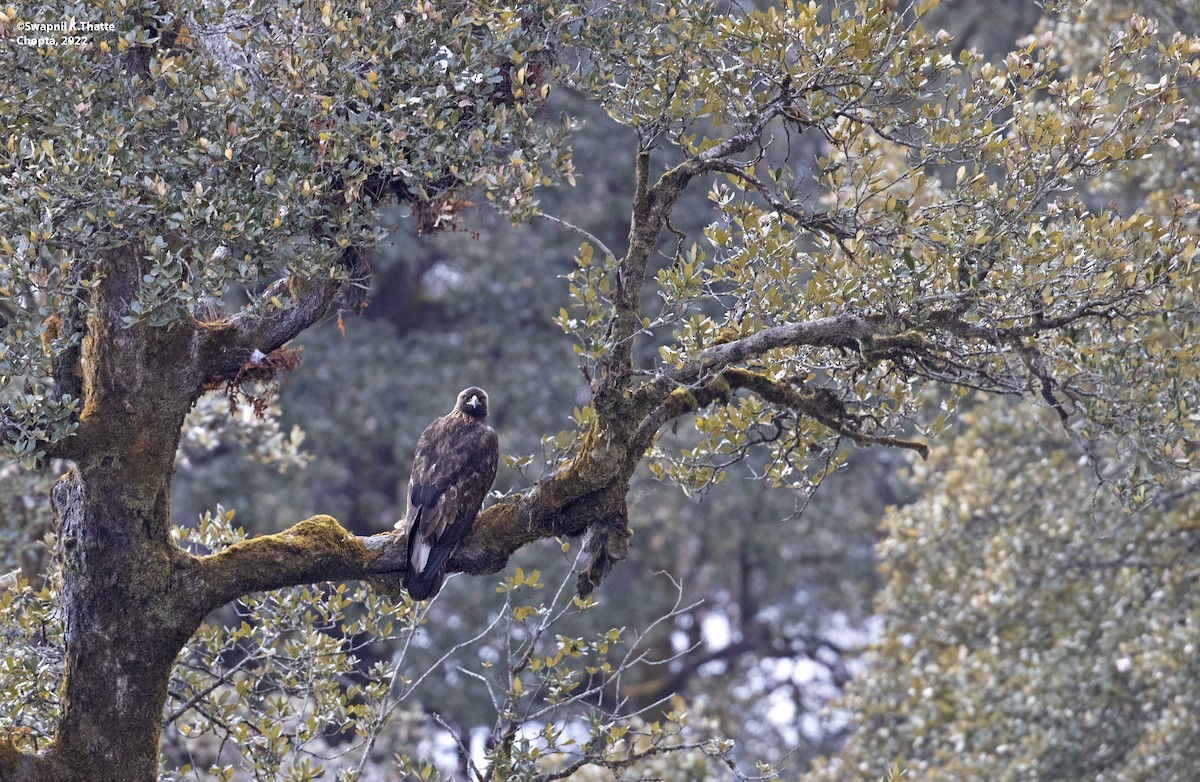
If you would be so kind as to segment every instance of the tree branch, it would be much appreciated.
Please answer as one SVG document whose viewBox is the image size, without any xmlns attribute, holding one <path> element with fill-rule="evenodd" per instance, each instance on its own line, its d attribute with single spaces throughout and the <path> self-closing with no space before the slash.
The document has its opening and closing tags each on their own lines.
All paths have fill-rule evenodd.
<svg viewBox="0 0 1200 782">
<path fill-rule="evenodd" d="M 372 566 L 384 548 L 377 543 L 368 548 L 366 540 L 349 533 L 333 517 L 318 515 L 301 521 L 284 532 L 256 537 L 236 544 L 215 554 L 195 560 L 193 572 L 184 576 L 185 580 L 194 582 L 189 595 L 198 601 L 198 609 L 202 614 L 247 594 L 302 584 L 365 578 L 380 573 Z"/>
<path fill-rule="evenodd" d="M 772 209 L 781 214 L 787 215 L 796 220 L 799 226 L 809 230 L 824 233 L 836 239 L 845 239 L 854 238 L 856 232 L 854 228 L 840 225 L 836 218 L 840 216 L 837 212 L 825 212 L 809 213 L 794 204 L 780 199 L 768 185 L 749 171 L 747 166 L 723 159 L 710 164 L 711 170 L 720 171 L 736 178 L 758 193 Z"/>
<path fill-rule="evenodd" d="M 611 403 L 604 397 L 606 389 L 610 398 L 625 386 L 632 371 L 633 339 L 642 329 L 641 308 L 641 288 L 644 283 L 650 258 L 675 206 L 692 180 L 711 171 L 723 170 L 729 156 L 743 152 L 760 139 L 767 125 L 783 111 L 782 98 L 769 103 L 742 131 L 697 154 L 663 173 L 654 184 L 650 184 L 650 152 L 646 149 L 640 150 L 636 162 L 636 181 L 627 252 L 616 268 L 614 312 L 610 325 L 612 352 L 604 363 L 606 381 L 597 399 L 596 410 L 604 423 L 618 419 L 628 413 L 623 405 Z"/>
<path fill-rule="evenodd" d="M 768 402 L 790 409 L 821 422 L 825 426 L 863 446 L 877 445 L 903 448 L 915 451 L 924 458 L 928 458 L 929 450 L 927 445 L 890 436 L 864 433 L 858 429 L 859 418 L 848 412 L 839 398 L 827 389 L 818 389 L 808 394 L 785 382 L 774 380 L 762 374 L 740 369 L 729 369 L 723 375 L 731 387 L 748 389 Z"/>
<path fill-rule="evenodd" d="M 197 324 L 203 336 L 199 349 L 200 370 L 206 383 L 231 379 L 249 360 L 255 350 L 268 354 L 299 334 L 318 320 L 327 312 L 341 286 L 341 282 L 331 275 L 304 278 L 293 275 L 278 281 L 268 288 L 268 294 L 276 289 L 292 298 L 293 306 L 274 309 L 251 308 L 211 324 Z"/>
<path fill-rule="evenodd" d="M 644 448 L 649 447 L 657 431 L 670 420 L 701 409 L 714 402 L 728 402 L 735 391 L 742 389 L 748 390 L 770 403 L 816 420 L 835 432 L 849 438 L 862 447 L 876 445 L 914 450 L 924 458 L 928 458 L 928 445 L 890 436 L 865 433 L 859 430 L 860 418 L 849 412 L 839 398 L 826 388 L 806 392 L 786 382 L 773 379 L 763 374 L 739 368 L 726 368 L 716 377 L 698 388 L 676 388 L 640 422 L 633 441 Z"/>
<path fill-rule="evenodd" d="M 964 340 L 973 340 L 997 347 L 1006 345 L 1021 348 L 1021 340 L 1044 333 L 1058 331 L 1073 323 L 1108 316 L 1122 303 L 1116 299 L 1084 301 L 1067 313 L 1053 318 L 1030 318 L 1030 323 L 998 326 L 964 320 L 963 316 L 973 300 L 968 292 L 949 298 L 950 307 L 934 310 L 932 306 L 948 302 L 945 296 L 928 297 L 913 304 L 913 311 L 925 313 L 921 318 L 864 314 L 853 310 L 813 320 L 788 323 L 764 329 L 751 335 L 705 348 L 692 360 L 660 373 L 650 388 L 643 389 L 641 395 L 660 400 L 672 386 L 692 384 L 714 376 L 726 368 L 758 357 L 772 350 L 799 346 L 851 348 L 880 356 L 897 349 L 917 353 L 927 350 L 930 345 L 923 335 L 941 333 Z"/>
<path fill-rule="evenodd" d="M 625 558 L 628 542 L 625 500 L 630 477 L 659 428 L 669 420 L 719 400 L 728 401 L 737 389 L 748 389 L 768 401 L 815 419 L 860 444 L 908 448 L 926 455 L 926 445 L 857 431 L 857 421 L 831 392 L 821 389 L 809 392 L 749 370 L 727 367 L 700 388 L 671 390 L 633 429 L 625 422 L 626 435 L 619 439 L 604 436 L 599 427 L 585 435 L 583 451 L 571 463 L 526 492 L 506 498 L 484 510 L 448 564 L 448 571 L 481 574 L 499 572 L 513 553 L 534 540 L 596 532 L 589 545 L 591 560 L 579 588 L 586 593 L 598 583 L 613 562 Z M 315 582 L 375 578 L 395 579 L 405 570 L 406 544 L 404 535 L 390 532 L 362 538 L 347 532 L 334 518 L 319 515 L 302 521 L 286 531 L 243 541 L 219 553 L 190 561 L 183 577 L 197 582 L 189 591 L 202 613 L 253 592 Z M 847 315 L 769 329 L 751 337 L 707 349 L 701 362 L 673 374 L 678 380 L 795 340 L 813 344 L 837 344 L 857 338 L 869 340 L 881 327 L 863 317 Z"/>
<path fill-rule="evenodd" d="M 600 239 L 590 232 L 583 228 L 568 221 L 541 211 L 538 211 L 535 216 L 549 221 L 561 226 L 570 231 L 576 233 L 595 246 L 604 254 L 608 262 L 616 262 L 616 256 L 608 246 Z"/>
<path fill-rule="evenodd" d="M 810 321 L 795 322 L 771 327 L 739 339 L 711 346 L 700 352 L 697 359 L 665 372 L 661 378 L 675 384 L 694 382 L 704 376 L 717 373 L 732 365 L 761 355 L 777 348 L 804 346 L 846 347 L 869 341 L 880 335 L 893 331 L 901 324 L 881 316 L 867 316 L 854 312 L 845 312 L 840 314 Z"/>
<path fill-rule="evenodd" d="M 469 537 L 462 542 L 448 563 L 448 571 L 481 574 L 499 572 L 513 553 L 532 541 L 559 536 L 579 536 L 596 526 L 606 538 L 602 558 L 608 562 L 623 558 L 628 539 L 614 533 L 616 518 L 624 525 L 625 501 L 629 478 L 642 455 L 594 441 L 573 463 L 526 492 L 506 498 L 479 513 Z M 354 536 L 330 516 L 320 515 L 303 520 L 284 532 L 245 540 L 213 555 L 193 559 L 181 565 L 187 593 L 201 614 L 246 594 L 308 583 L 375 578 L 396 579 L 405 570 L 406 542 L 404 534 L 389 532 L 367 537 Z"/>
</svg>

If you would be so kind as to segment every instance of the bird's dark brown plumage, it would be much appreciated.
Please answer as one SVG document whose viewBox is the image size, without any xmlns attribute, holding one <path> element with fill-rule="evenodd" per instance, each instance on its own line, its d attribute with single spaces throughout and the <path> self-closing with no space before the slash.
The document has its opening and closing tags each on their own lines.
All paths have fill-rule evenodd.
<svg viewBox="0 0 1200 782">
<path fill-rule="evenodd" d="M 430 598 L 440 590 L 449 558 L 460 541 L 467 536 L 496 475 L 498 463 L 498 439 L 493 429 L 487 425 L 488 399 L 486 392 L 476 386 L 461 391 L 452 412 L 431 422 L 418 439 L 408 491 L 408 506 L 403 525 L 407 532 L 407 566 L 403 579 L 404 586 L 415 600 Z"/>
</svg>

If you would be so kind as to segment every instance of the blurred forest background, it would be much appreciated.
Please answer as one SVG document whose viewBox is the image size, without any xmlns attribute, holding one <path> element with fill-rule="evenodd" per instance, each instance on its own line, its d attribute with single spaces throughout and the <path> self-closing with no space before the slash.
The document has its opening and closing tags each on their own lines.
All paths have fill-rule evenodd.
<svg viewBox="0 0 1200 782">
<path fill-rule="evenodd" d="M 897 449 L 852 450 L 848 463 L 810 496 L 771 488 L 744 462 L 720 485 L 692 496 L 638 473 L 629 499 L 636 544 L 597 593 L 588 627 L 653 628 L 645 641 L 659 665 L 633 667 L 623 683 L 630 708 L 684 709 L 711 734 L 732 738 L 738 760 L 768 764 L 787 778 L 878 779 L 896 762 L 918 779 L 1198 779 L 1200 760 L 1186 759 L 1200 734 L 1195 704 L 1200 616 L 1194 594 L 1197 515 L 1187 489 L 1132 516 L 1109 500 L 1053 417 L 995 399 L 967 404 L 925 464 Z M 344 312 L 302 335 L 303 360 L 275 399 L 277 422 L 249 422 L 247 405 L 235 412 L 262 437 L 227 437 L 228 402 L 216 394 L 198 410 L 185 439 L 174 490 L 174 521 L 187 528 L 220 506 L 251 534 L 279 530 L 312 513 L 329 513 L 359 535 L 388 530 L 400 516 L 416 436 L 431 419 L 448 411 L 458 390 L 472 384 L 487 388 L 505 462 L 494 489 L 504 493 L 531 485 L 543 453 L 541 434 L 571 427 L 562 412 L 589 400 L 586 382 L 555 318 L 580 237 L 545 218 L 516 226 L 482 207 L 464 211 L 455 231 L 417 236 L 406 213 L 394 212 L 392 241 L 374 252 L 370 304 L 359 318 Z M 447 776 L 465 773 L 450 735 L 478 753 L 496 718 L 486 687 L 461 670 L 501 655 L 503 639 L 490 635 L 462 648 L 505 604 L 500 579 L 457 576 L 433 605 L 405 663 L 418 672 L 455 650 L 412 694 L 378 742 L 380 770 L 394 751 L 433 759 Z M 598 107 L 559 90 L 555 108 L 581 120 L 573 142 L 577 185 L 541 193 L 542 211 L 585 229 L 620 252 L 633 186 L 634 137 L 605 119 Z M 929 22 L 991 58 L 1001 58 L 1044 23 L 1041 5 L 1032 0 L 944 1 Z M 0 571 L 40 568 L 50 512 L 25 478 L 7 470 L 0 488 Z M 512 562 L 553 586 L 569 572 L 572 556 L 551 540 L 525 549 Z M 1145 3 L 1183 31 L 1197 32 L 1200 3 Z M 681 760 L 651 772 L 674 780 L 700 777 Z M 379 643 L 359 653 L 361 668 L 396 651 Z M 1088 197 L 1137 201 L 1141 191 L 1131 185 Z M 694 236 L 709 218 L 697 207 L 698 223 L 676 227 Z M 1097 20 L 1120 4 L 1096 2 Z M 696 436 L 681 426 L 673 437 Z"/>
</svg>

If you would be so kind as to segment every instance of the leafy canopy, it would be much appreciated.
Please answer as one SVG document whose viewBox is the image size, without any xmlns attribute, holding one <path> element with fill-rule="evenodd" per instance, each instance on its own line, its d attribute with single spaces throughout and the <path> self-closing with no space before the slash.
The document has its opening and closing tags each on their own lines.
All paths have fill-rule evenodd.
<svg viewBox="0 0 1200 782">
<path fill-rule="evenodd" d="M 0 365 L 8 423 L 4 445 L 19 457 L 33 454 L 39 442 L 55 442 L 70 432 L 80 396 L 69 389 L 48 390 L 52 359 L 79 346 L 79 329 L 61 329 L 105 274 L 103 256 L 124 247 L 137 254 L 144 275 L 122 321 L 163 326 L 192 318 L 207 322 L 247 302 L 262 313 L 293 307 L 289 288 L 266 286 L 286 275 L 336 277 L 358 287 L 367 284 L 364 267 L 347 261 L 346 250 L 373 245 L 380 237 L 377 209 L 393 196 L 408 204 L 420 230 L 444 228 L 467 193 L 478 191 L 516 217 L 530 212 L 533 191 L 571 168 L 560 124 L 542 117 L 549 86 L 538 82 L 555 8 L 459 2 L 400 9 L 389 3 L 197 3 L 117 2 L 3 8 L 0 26 L 74 19 L 77 25 L 115 23 L 116 32 L 94 32 L 85 46 L 6 47 L 0 61 L 9 77 L 0 99 L 5 124 L 1 147 Z"/>
<path fill-rule="evenodd" d="M 635 129 L 642 150 L 668 169 L 659 185 L 700 174 L 715 175 L 708 193 L 713 216 L 700 237 L 683 235 L 653 271 L 651 302 L 640 309 L 640 336 L 657 346 L 657 356 L 640 357 L 648 386 L 701 392 L 678 406 L 697 410 L 743 387 L 753 392 L 696 417 L 700 445 L 678 456 L 659 451 L 650 469 L 696 488 L 722 476 L 721 467 L 764 440 L 771 446 L 767 476 L 807 487 L 840 461 L 836 440 L 915 447 L 903 433 L 937 434 L 961 397 L 972 389 L 1028 398 L 1054 409 L 1085 445 L 1113 433 L 1156 465 L 1194 466 L 1195 357 L 1197 204 L 1188 189 L 1165 189 L 1121 206 L 1093 189 L 1178 145 L 1187 109 L 1183 91 L 1199 74 L 1200 40 L 1158 33 L 1157 23 L 1133 14 L 1119 20 L 1085 68 L 1062 62 L 1056 35 L 1032 38 L 999 62 L 989 62 L 922 23 L 933 3 L 919 3 L 913 15 L 889 13 L 882 3 L 788 4 L 724 15 L 703 4 L 625 4 L 591 18 L 580 33 L 594 54 L 568 78 L 603 101 L 610 117 Z M 570 277 L 571 306 L 559 311 L 559 324 L 575 339 L 585 374 L 596 374 L 623 344 L 608 325 L 622 307 L 618 281 L 629 260 L 585 244 Z M 727 390 L 706 384 L 731 365 L 749 369 L 755 376 L 725 374 Z M 925 391 L 936 384 L 953 392 L 938 394 L 931 412 Z M 1135 498 L 1148 487 L 1137 478 L 1127 487 Z M 781 406 L 803 414 L 780 417 Z"/>
</svg>

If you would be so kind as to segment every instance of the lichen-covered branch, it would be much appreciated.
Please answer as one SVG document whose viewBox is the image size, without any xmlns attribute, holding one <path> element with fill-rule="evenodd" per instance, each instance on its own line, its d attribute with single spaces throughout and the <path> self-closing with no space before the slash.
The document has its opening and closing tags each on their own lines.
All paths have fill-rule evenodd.
<svg viewBox="0 0 1200 782">
<path fill-rule="evenodd" d="M 485 574 L 502 570 L 512 554 L 532 541 L 559 536 L 579 536 L 595 528 L 603 542 L 594 553 L 593 568 L 624 558 L 627 547 L 625 499 L 629 479 L 641 455 L 596 443 L 567 467 L 525 492 L 504 499 L 481 512 L 469 537 L 458 548 L 448 564 L 449 571 Z M 222 551 L 183 565 L 190 571 L 182 575 L 191 588 L 198 612 L 206 612 L 246 594 L 300 584 L 373 578 L 396 579 L 405 569 L 406 545 L 404 534 L 388 532 L 366 537 L 354 536 L 329 516 L 320 515 L 303 520 L 284 532 L 248 539 Z M 597 583 L 602 573 L 593 574 Z"/>
<path fill-rule="evenodd" d="M 306 583 L 363 578 L 372 574 L 371 563 L 379 554 L 369 550 L 362 540 L 347 531 L 332 517 L 319 515 L 301 521 L 284 532 L 252 538 L 234 545 L 218 553 L 198 560 L 193 574 L 185 578 L 193 581 L 200 611 L 211 610 L 246 594 Z"/>
<path fill-rule="evenodd" d="M 905 448 L 916 452 L 926 459 L 929 447 L 923 443 L 859 431 L 860 419 L 849 411 L 838 397 L 827 389 L 804 390 L 784 381 L 773 379 L 764 374 L 738 368 L 729 368 L 698 388 L 676 388 L 640 422 L 634 441 L 648 447 L 659 429 L 669 421 L 686 414 L 695 412 L 715 402 L 728 402 L 737 390 L 747 390 L 775 406 L 795 411 L 798 415 L 811 418 L 862 446 L 879 446 Z"/>
<path fill-rule="evenodd" d="M 251 308 L 211 324 L 198 324 L 204 337 L 199 347 L 199 360 L 203 378 L 207 383 L 231 379 L 258 349 L 264 356 L 283 345 L 320 319 L 327 312 L 342 284 L 332 273 L 304 278 L 293 275 L 276 283 L 280 294 L 290 299 L 291 306 L 270 308 L 270 303 Z"/>
</svg>

